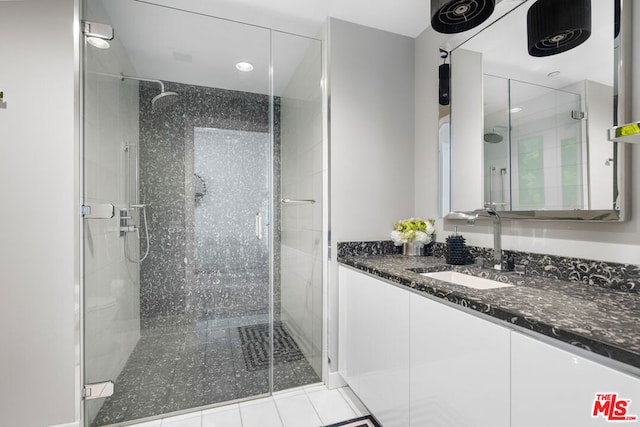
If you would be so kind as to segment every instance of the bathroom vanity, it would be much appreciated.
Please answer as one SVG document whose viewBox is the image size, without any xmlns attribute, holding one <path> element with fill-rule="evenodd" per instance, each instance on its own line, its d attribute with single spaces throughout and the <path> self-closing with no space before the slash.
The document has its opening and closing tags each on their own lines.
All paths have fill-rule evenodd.
<svg viewBox="0 0 640 427">
<path fill-rule="evenodd" d="M 474 266 L 450 266 L 438 257 L 406 257 L 395 255 L 342 256 L 339 271 L 340 307 L 340 374 L 384 426 L 431 426 L 516 427 L 550 425 L 575 426 L 608 425 L 606 403 L 614 394 L 618 401 L 630 399 L 625 416 L 640 415 L 640 301 L 637 293 L 616 291 L 579 283 L 484 269 Z M 480 289 L 450 283 L 420 273 L 454 271 L 464 276 L 479 277 L 512 286 Z"/>
</svg>

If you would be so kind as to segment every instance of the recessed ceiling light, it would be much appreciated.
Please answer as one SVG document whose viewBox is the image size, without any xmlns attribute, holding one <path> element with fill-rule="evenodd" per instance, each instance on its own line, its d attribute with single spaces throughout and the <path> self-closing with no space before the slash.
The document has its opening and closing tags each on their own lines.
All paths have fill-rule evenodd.
<svg viewBox="0 0 640 427">
<path fill-rule="evenodd" d="M 517 113 L 522 111 L 522 108 L 520 107 L 514 107 L 510 109 L 510 112 L 513 113 Z"/>
<path fill-rule="evenodd" d="M 97 37 L 87 37 L 87 42 L 91 45 L 97 48 L 102 49 L 107 49 L 111 46 L 110 45 L 108 41 Z"/>
<path fill-rule="evenodd" d="M 560 71 L 553 71 L 549 73 L 546 75 L 549 77 L 554 77 L 559 75 L 560 73 Z"/>
<path fill-rule="evenodd" d="M 240 62 L 236 64 L 236 69 L 237 69 L 242 72 L 251 72 L 254 68 L 252 64 L 247 62 Z"/>
</svg>

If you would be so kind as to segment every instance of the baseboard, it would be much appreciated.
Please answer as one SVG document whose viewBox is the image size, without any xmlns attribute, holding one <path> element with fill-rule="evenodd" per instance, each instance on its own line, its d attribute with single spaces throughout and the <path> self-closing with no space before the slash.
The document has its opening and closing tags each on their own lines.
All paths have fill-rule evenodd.
<svg viewBox="0 0 640 427">
<path fill-rule="evenodd" d="M 339 372 L 329 372 L 327 376 L 327 381 L 326 385 L 328 389 L 335 389 L 343 387 L 347 385 L 347 384 L 342 377 Z"/>
</svg>

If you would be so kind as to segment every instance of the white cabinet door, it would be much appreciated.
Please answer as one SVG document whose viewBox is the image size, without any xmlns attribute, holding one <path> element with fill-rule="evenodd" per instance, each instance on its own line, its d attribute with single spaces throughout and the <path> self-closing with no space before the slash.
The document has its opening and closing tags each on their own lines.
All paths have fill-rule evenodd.
<svg viewBox="0 0 640 427">
<path fill-rule="evenodd" d="M 341 374 L 361 400 L 385 427 L 405 427 L 409 425 L 409 317 L 410 293 L 393 285 L 340 266 L 339 284 L 340 288 L 340 345 L 344 347 L 341 351 L 340 368 Z"/>
<path fill-rule="evenodd" d="M 339 298 L 338 321 L 339 369 L 340 374 L 354 392 L 359 396 L 360 394 L 360 385 L 361 365 L 358 361 L 362 359 L 361 353 L 360 336 L 361 332 L 357 329 L 361 323 L 359 319 L 360 315 L 359 311 L 361 304 L 357 303 L 358 299 L 357 291 L 359 287 L 353 283 L 359 281 L 355 273 L 344 267 L 339 267 L 338 298 Z"/>
<path fill-rule="evenodd" d="M 461 311 L 412 293 L 411 300 L 411 423 L 412 427 L 509 427 L 509 412 L 510 330 Z"/>
<path fill-rule="evenodd" d="M 511 375 L 512 403 L 512 427 L 526 427 L 555 426 L 572 427 L 626 425 L 638 425 L 640 421 L 630 422 L 618 418 L 640 416 L 640 379 L 609 368 L 516 332 L 512 332 L 512 370 Z"/>
</svg>

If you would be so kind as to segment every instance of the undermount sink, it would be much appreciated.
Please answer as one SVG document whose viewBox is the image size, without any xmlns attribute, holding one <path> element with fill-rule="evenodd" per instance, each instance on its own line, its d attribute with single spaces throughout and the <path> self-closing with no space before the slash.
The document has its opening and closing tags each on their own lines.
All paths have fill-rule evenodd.
<svg viewBox="0 0 640 427">
<path fill-rule="evenodd" d="M 438 272 L 420 273 L 421 275 L 435 279 L 475 289 L 482 289 L 480 290 L 493 289 L 507 287 L 512 287 L 513 285 L 506 283 L 499 282 L 494 280 L 478 277 L 454 271 L 442 271 Z"/>
</svg>

